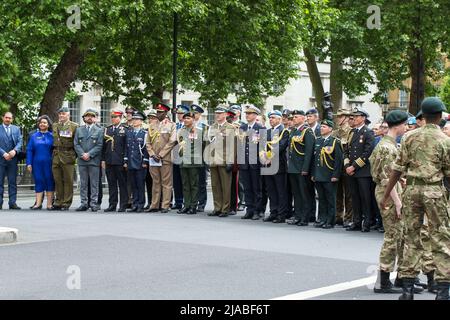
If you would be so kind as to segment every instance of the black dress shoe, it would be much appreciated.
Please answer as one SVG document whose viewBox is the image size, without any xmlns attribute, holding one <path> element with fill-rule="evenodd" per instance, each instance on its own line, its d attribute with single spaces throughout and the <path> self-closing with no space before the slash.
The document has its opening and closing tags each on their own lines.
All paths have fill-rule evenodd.
<svg viewBox="0 0 450 320">
<path fill-rule="evenodd" d="M 323 222 L 315 222 L 314 225 L 315 228 L 321 228 L 326 224 Z"/>
<path fill-rule="evenodd" d="M 138 208 L 137 207 L 133 207 L 133 208 L 127 210 L 127 212 L 137 212 Z"/>
<path fill-rule="evenodd" d="M 300 220 L 293 218 L 295 219 L 290 219 L 286 221 L 287 223 L 287 224 L 291 225 L 295 225 L 299 223 L 300 221 Z"/>
<path fill-rule="evenodd" d="M 345 230 L 348 231 L 361 231 L 361 227 L 360 227 L 356 225 L 351 225 L 350 227 Z"/>
<path fill-rule="evenodd" d="M 330 224 L 325 224 L 321 227 L 324 229 L 330 229 L 334 228 L 334 225 Z"/>
<path fill-rule="evenodd" d="M 101 208 L 97 207 L 91 207 L 91 211 L 94 212 L 96 212 Z"/>
<path fill-rule="evenodd" d="M 138 213 L 142 213 L 145 212 L 144 208 L 136 208 L 138 209 L 134 212 Z"/>
<path fill-rule="evenodd" d="M 229 214 L 224 212 L 222 213 L 221 213 L 217 216 L 220 217 L 228 217 Z"/>
<path fill-rule="evenodd" d="M 21 210 L 21 207 L 18 207 L 17 204 L 12 204 L 14 205 L 10 205 L 9 208 L 9 209 L 14 210 Z"/>
<path fill-rule="evenodd" d="M 59 206 L 53 205 L 52 207 L 48 208 L 48 210 L 57 211 L 61 210 L 61 206 Z"/>
<path fill-rule="evenodd" d="M 110 206 L 106 209 L 104 209 L 104 212 L 115 212 L 116 211 L 116 207 L 114 206 Z"/>
<path fill-rule="evenodd" d="M 276 219 L 276 217 L 271 215 L 267 216 L 269 217 L 263 219 L 264 222 L 270 222 Z"/>
<path fill-rule="evenodd" d="M 41 210 L 42 209 L 42 205 L 38 206 L 39 207 L 34 206 L 30 209 L 32 210 Z"/>
<path fill-rule="evenodd" d="M 245 215 L 240 218 L 242 219 L 252 219 L 252 218 L 254 214 L 249 212 L 245 212 L 247 213 Z"/>
<path fill-rule="evenodd" d="M 82 211 L 86 211 L 90 208 L 88 206 L 82 205 L 80 207 L 75 210 L 79 212 Z M 63 211 L 63 208 L 62 209 Z"/>
<path fill-rule="evenodd" d="M 261 217 L 262 216 L 258 213 L 254 213 L 253 217 L 250 219 L 255 220 L 259 220 Z"/>
<path fill-rule="evenodd" d="M 168 213 L 170 210 L 166 208 L 163 209 L 162 208 L 160 212 L 163 213 Z"/>
<path fill-rule="evenodd" d="M 229 212 L 228 211 L 228 215 L 236 215 L 237 213 L 237 212 L 233 210 Z"/>
<path fill-rule="evenodd" d="M 63 211 L 67 211 L 70 209 L 67 207 L 61 207 L 60 210 Z"/>
<path fill-rule="evenodd" d="M 370 232 L 370 228 L 368 227 L 363 227 L 361 230 L 361 232 Z"/>
<path fill-rule="evenodd" d="M 185 207 L 177 211 L 178 214 L 185 214 L 191 209 L 187 207 Z"/>
<path fill-rule="evenodd" d="M 150 204 L 147 205 L 142 209 L 147 210 L 150 208 Z"/>
<path fill-rule="evenodd" d="M 149 209 L 146 211 L 151 213 L 161 211 L 159 209 L 155 208 L 150 208 L 152 209 Z"/>
<path fill-rule="evenodd" d="M 285 223 L 285 218 L 276 218 L 271 222 L 276 223 Z"/>
<path fill-rule="evenodd" d="M 198 213 L 196 212 L 198 211 L 194 208 L 190 208 L 186 213 L 186 214 L 191 215 Z"/>
<path fill-rule="evenodd" d="M 301 226 L 308 226 L 308 222 L 300 222 L 296 225 Z"/>
<path fill-rule="evenodd" d="M 198 212 L 204 212 L 204 207 L 202 206 L 198 206 L 197 211 Z"/>
<path fill-rule="evenodd" d="M 207 214 L 209 216 L 218 216 L 222 213 L 218 211 L 214 211 Z"/>
<path fill-rule="evenodd" d="M 121 207 L 116 211 L 119 212 L 126 212 L 126 208 L 125 207 Z"/>
</svg>

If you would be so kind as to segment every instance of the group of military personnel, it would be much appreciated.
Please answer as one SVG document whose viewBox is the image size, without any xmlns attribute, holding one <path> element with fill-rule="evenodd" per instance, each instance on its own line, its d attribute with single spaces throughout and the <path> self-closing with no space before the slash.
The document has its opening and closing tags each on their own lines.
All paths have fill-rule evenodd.
<svg viewBox="0 0 450 320">
<path fill-rule="evenodd" d="M 348 231 L 369 232 L 374 225 L 384 223 L 384 242 L 380 255 L 380 272 L 375 292 L 389 293 L 398 292 L 395 286 L 403 288 L 402 299 L 411 299 L 414 293 L 422 290 L 418 285 L 426 286 L 441 299 L 447 298 L 450 279 L 450 239 L 448 191 L 444 188 L 444 180 L 450 178 L 450 139 L 442 133 L 437 125 L 442 117 L 443 104 L 438 98 L 428 98 L 423 101 L 420 117 L 424 119 L 421 127 L 404 134 L 409 117 L 404 111 L 393 111 L 384 119 L 390 130 L 376 145 L 374 133 L 369 127 L 369 115 L 363 110 L 338 110 L 333 119 L 328 111 L 320 122 L 318 109 L 272 111 L 268 113 L 268 124 L 259 108 L 249 104 L 245 109 L 245 123 L 241 119 L 242 107 L 219 105 L 214 109 L 214 123 L 210 126 L 200 120 L 204 110 L 198 105 L 170 107 L 160 102 L 147 115 L 130 107 L 123 112 L 118 110 L 111 111 L 111 125 L 104 128 L 98 124 L 98 112 L 89 108 L 83 115 L 84 126 L 70 121 L 69 111 L 65 106 L 58 111 L 59 121 L 53 125 L 53 170 L 56 196 L 51 210 L 66 210 L 72 205 L 74 165 L 78 164 L 81 204 L 77 211 L 99 211 L 99 193 L 101 189 L 101 170 L 105 169 L 109 193 L 109 204 L 105 212 L 166 212 L 177 207 L 179 214 L 195 214 L 203 211 L 206 203 L 206 177 L 209 169 L 213 199 L 213 209 L 207 216 L 226 217 L 237 213 L 245 200 L 246 212 L 241 218 L 302 226 L 314 222 L 314 227 L 329 229 L 341 224 Z M 388 278 L 397 263 L 399 267 L 398 277 L 393 285 Z M 421 284 L 417 277 L 421 270 L 428 276 L 428 285 Z M 169 116 L 171 111 L 177 114 L 178 122 L 172 122 Z M 267 202 L 269 206 L 269 215 L 265 216 Z M 147 186 L 147 207 L 144 199 Z"/>
</svg>

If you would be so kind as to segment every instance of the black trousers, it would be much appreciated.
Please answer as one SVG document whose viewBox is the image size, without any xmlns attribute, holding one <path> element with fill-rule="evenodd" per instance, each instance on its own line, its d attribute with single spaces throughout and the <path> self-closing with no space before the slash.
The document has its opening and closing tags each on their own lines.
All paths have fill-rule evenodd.
<svg viewBox="0 0 450 320">
<path fill-rule="evenodd" d="M 174 202 L 175 206 L 177 206 L 181 208 L 183 205 L 183 187 L 181 173 L 180 166 L 175 164 L 173 166 L 173 182 L 174 196 L 173 194 Z"/>
<path fill-rule="evenodd" d="M 290 174 L 288 174 L 287 191 L 287 213 L 286 218 L 291 218 L 293 214 L 294 209 L 295 211 L 293 204 L 294 196 L 292 186 L 290 182 Z"/>
<path fill-rule="evenodd" d="M 371 191 L 372 177 L 362 177 L 360 178 L 350 177 L 350 186 L 352 195 L 353 207 L 353 222 L 356 226 L 361 227 L 361 226 L 369 228 L 370 224 L 372 215 L 371 195 Z"/>
<path fill-rule="evenodd" d="M 336 222 L 336 204 L 337 186 L 337 182 L 316 182 L 315 185 L 318 193 L 319 201 L 319 206 L 318 221 L 326 223 L 334 226 Z"/>
<path fill-rule="evenodd" d="M 145 180 L 145 184 L 147 192 L 147 205 L 150 206 L 152 199 L 152 190 L 153 180 L 152 178 L 149 170 L 148 169 L 146 175 Z"/>
<path fill-rule="evenodd" d="M 203 208 L 206 206 L 207 200 L 207 188 L 206 190 L 207 184 L 207 169 L 206 165 L 202 167 L 201 166 L 199 173 L 199 180 L 198 199 L 198 206 Z"/>
<path fill-rule="evenodd" d="M 118 201 L 118 195 L 120 192 L 120 208 L 126 208 L 128 201 L 128 191 L 126 177 L 127 174 L 124 167 L 120 165 L 106 165 L 106 173 L 109 191 L 109 206 L 113 207 L 117 207 Z"/>
<path fill-rule="evenodd" d="M 133 207 L 135 207 L 142 210 L 145 204 L 145 184 L 146 174 L 148 170 L 147 168 L 143 168 L 141 169 L 136 170 L 134 169 L 128 170 L 130 179 L 133 196 Z"/>
<path fill-rule="evenodd" d="M 103 186 L 102 181 L 103 169 L 100 165 L 99 170 L 99 175 L 98 188 L 98 192 L 97 205 L 101 207 L 103 195 Z M 88 203 L 91 203 L 90 181 L 90 179 L 88 179 L 88 196 L 87 194 L 88 199 Z"/>
<path fill-rule="evenodd" d="M 375 193 L 376 184 L 372 179 L 371 188 L 371 200 L 372 214 L 371 225 L 373 225 L 377 224 L 382 225 L 382 217 L 376 200 Z"/>
<path fill-rule="evenodd" d="M 306 175 L 305 178 L 306 188 L 305 203 L 309 203 L 308 207 L 309 209 L 309 216 L 310 222 L 314 222 L 316 219 L 316 205 L 317 207 L 316 198 L 316 193 L 315 184 L 311 179 L 311 175 Z"/>
<path fill-rule="evenodd" d="M 289 177 L 294 199 L 294 215 L 295 219 L 299 220 L 306 223 L 310 222 L 310 219 L 313 211 L 311 199 L 311 195 L 309 182 L 311 177 L 309 175 L 303 176 L 299 173 L 290 173 Z"/>
<path fill-rule="evenodd" d="M 241 180 L 244 188 L 244 193 L 246 204 L 246 212 L 249 214 L 255 214 L 259 213 L 259 206 L 261 199 L 261 188 L 260 169 L 253 169 L 249 168 L 248 170 L 239 170 L 240 182 Z"/>
<path fill-rule="evenodd" d="M 282 219 L 286 217 L 287 209 L 287 173 L 281 173 L 274 175 L 265 175 L 264 177 L 267 189 L 270 202 L 269 201 L 270 209 L 270 213 L 272 216 L 276 216 Z"/>
<path fill-rule="evenodd" d="M 257 205 L 257 212 L 264 216 L 266 211 L 268 200 L 268 194 L 266 186 L 266 181 L 264 177 L 265 176 L 259 176 L 259 178 L 261 185 L 261 195 L 259 203 Z"/>
</svg>

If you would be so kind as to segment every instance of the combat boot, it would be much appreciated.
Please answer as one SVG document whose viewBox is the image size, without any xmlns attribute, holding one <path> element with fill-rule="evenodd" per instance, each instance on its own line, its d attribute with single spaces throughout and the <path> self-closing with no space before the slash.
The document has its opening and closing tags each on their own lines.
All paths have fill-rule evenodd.
<svg viewBox="0 0 450 320">
<path fill-rule="evenodd" d="M 391 282 L 389 277 L 391 273 L 380 270 L 378 276 L 380 281 L 379 284 L 379 288 L 378 285 L 378 279 L 374 287 L 374 292 L 377 293 L 402 293 L 402 289 L 399 288 L 395 288 L 393 284 Z"/>
<path fill-rule="evenodd" d="M 450 283 L 448 282 L 440 282 L 436 284 L 437 291 L 436 300 L 450 300 L 449 295 L 449 291 Z"/>
<path fill-rule="evenodd" d="M 403 283 L 403 287 L 402 288 L 403 292 L 401 296 L 399 296 L 399 300 L 414 300 L 414 285 L 415 279 L 413 278 L 404 278 L 402 279 Z"/>
<path fill-rule="evenodd" d="M 424 290 L 425 289 L 417 284 L 418 280 L 420 283 L 420 279 L 419 281 L 416 277 L 414 287 L 414 292 L 415 294 L 422 293 Z M 403 283 L 402 279 L 398 277 L 398 274 L 394 282 L 394 287 L 401 288 L 403 287 Z"/>
<path fill-rule="evenodd" d="M 430 271 L 432 272 L 427 273 L 427 288 L 429 292 L 433 293 L 437 293 L 438 291 L 437 284 L 435 280 L 434 279 L 434 271 Z"/>
</svg>

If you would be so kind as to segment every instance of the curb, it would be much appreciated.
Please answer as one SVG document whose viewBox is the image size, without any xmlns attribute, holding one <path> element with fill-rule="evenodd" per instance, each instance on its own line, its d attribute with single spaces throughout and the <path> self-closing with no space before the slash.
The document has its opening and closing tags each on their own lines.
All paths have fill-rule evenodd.
<svg viewBox="0 0 450 320">
<path fill-rule="evenodd" d="M 13 228 L 1 227 L 0 228 L 0 244 L 2 244 L 13 243 L 17 241 L 18 235 L 18 229 Z"/>
</svg>

